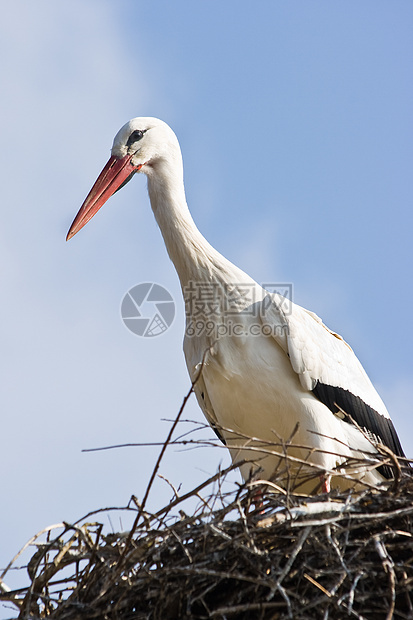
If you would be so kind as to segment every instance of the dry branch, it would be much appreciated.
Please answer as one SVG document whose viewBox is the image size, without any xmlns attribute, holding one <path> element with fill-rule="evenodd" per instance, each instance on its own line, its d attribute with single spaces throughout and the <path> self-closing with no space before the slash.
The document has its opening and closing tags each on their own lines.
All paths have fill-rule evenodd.
<svg viewBox="0 0 413 620">
<path fill-rule="evenodd" d="M 0 576 L 0 599 L 16 607 L 16 617 L 23 619 L 89 620 L 239 619 L 244 620 L 291 619 L 298 620 L 352 618 L 368 620 L 413 619 L 413 478 L 408 467 L 387 451 L 363 462 L 353 460 L 342 466 L 344 478 L 359 468 L 376 467 L 384 463 L 394 469 L 394 482 L 381 489 L 359 485 L 350 492 L 308 497 L 297 493 L 303 478 L 289 480 L 288 489 L 281 492 L 279 481 L 289 472 L 289 463 L 298 459 L 287 455 L 285 445 L 266 446 L 281 455 L 279 468 L 272 483 L 256 480 L 229 492 L 225 478 L 234 465 L 206 480 L 190 492 L 182 494 L 172 485 L 173 498 L 169 504 L 151 515 L 146 508 L 149 492 L 166 448 L 173 441 L 172 436 L 190 391 L 164 444 L 142 502 L 133 497 L 126 507 L 93 511 L 74 524 L 63 523 L 46 529 L 28 542 L 36 549 L 27 566 L 28 586 L 11 592 L 4 582 L 19 553 Z M 101 522 L 107 513 L 125 509 L 134 515 L 131 531 L 107 534 Z M 317 487 L 320 470 L 303 461 L 306 478 L 312 476 Z M 253 509 L 258 490 L 264 493 L 263 506 Z"/>
<path fill-rule="evenodd" d="M 183 497 L 176 496 L 170 505 L 154 514 L 145 514 L 135 527 L 134 533 L 105 534 L 99 523 L 65 524 L 57 536 L 34 541 L 37 549 L 28 566 L 31 584 L 23 591 L 1 593 L 1 598 L 12 602 L 19 610 L 19 618 L 48 618 L 67 620 L 100 618 L 113 619 L 222 618 L 259 619 L 363 618 L 368 619 L 413 618 L 413 478 L 406 473 L 400 477 L 397 488 L 378 491 L 367 490 L 346 494 L 333 494 L 328 498 L 299 496 L 292 494 L 267 494 L 262 509 L 253 511 L 251 502 L 257 487 L 248 485 L 226 495 L 222 490 L 225 471 L 213 477 Z M 210 494 L 204 495 L 193 515 L 173 514 L 173 508 L 185 506 L 185 499 L 200 496 L 209 486 Z M 142 514 L 142 508 L 137 507 L 135 515 Z"/>
</svg>

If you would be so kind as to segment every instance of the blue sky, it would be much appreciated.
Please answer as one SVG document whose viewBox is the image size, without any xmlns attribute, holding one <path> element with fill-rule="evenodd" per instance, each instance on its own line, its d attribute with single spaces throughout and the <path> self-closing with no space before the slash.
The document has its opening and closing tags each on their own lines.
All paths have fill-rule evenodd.
<svg viewBox="0 0 413 620">
<path fill-rule="evenodd" d="M 411 386 L 413 382 L 411 312 L 413 301 L 412 266 L 412 213 L 413 5 L 408 1 L 293 2 L 211 2 L 156 1 L 148 3 L 73 0 L 69 3 L 15 1 L 3 9 L 0 27 L 2 102 L 1 126 L 2 224 L 0 232 L 2 417 L 0 439 L 2 459 L 1 566 L 40 528 L 62 520 L 71 521 L 100 506 L 125 505 L 132 494 L 142 496 L 158 450 L 142 448 L 83 454 L 81 449 L 131 441 L 157 441 L 167 436 L 168 424 L 161 419 L 174 417 L 189 387 L 182 351 L 183 311 L 178 283 L 150 209 L 143 177 L 135 178 L 69 244 L 64 241 L 68 227 L 107 158 L 115 132 L 132 116 L 159 116 L 175 129 L 183 150 L 187 196 L 195 221 L 210 243 L 260 282 L 292 282 L 295 301 L 316 312 L 351 344 L 387 404 L 407 452 L 413 456 Z M 177 316 L 171 328 L 158 339 L 139 339 L 126 330 L 120 319 L 120 303 L 128 288 L 150 280 L 164 285 L 177 301 Z M 169 450 L 162 472 L 185 491 L 230 460 L 223 450 L 175 451 Z M 167 501 L 171 491 L 161 479 L 156 483 L 151 506 Z M 186 417 L 203 420 L 195 402 L 191 402 Z"/>
</svg>

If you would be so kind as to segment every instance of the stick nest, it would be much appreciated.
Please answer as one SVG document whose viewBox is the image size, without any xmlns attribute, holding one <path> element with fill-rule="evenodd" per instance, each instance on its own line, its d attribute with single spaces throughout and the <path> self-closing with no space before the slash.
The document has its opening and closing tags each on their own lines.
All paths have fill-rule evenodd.
<svg viewBox="0 0 413 620">
<path fill-rule="evenodd" d="M 105 534 L 102 524 L 95 521 L 97 515 L 103 520 L 106 511 L 100 511 L 75 524 L 60 524 L 35 537 L 36 551 L 26 567 L 31 581 L 26 589 L 10 592 L 3 583 L 1 599 L 11 601 L 19 610 L 19 619 L 49 618 L 62 620 L 95 619 L 121 620 L 207 619 L 260 619 L 363 618 L 368 619 L 413 618 L 413 477 L 399 470 L 393 483 L 383 491 L 368 489 L 326 496 L 305 497 L 292 493 L 265 493 L 262 505 L 256 508 L 257 486 L 246 485 L 224 494 L 222 482 L 226 472 L 217 474 L 185 496 L 175 497 L 166 507 L 154 514 L 148 514 L 136 500 L 128 509 L 136 513 L 135 523 L 129 532 Z M 190 516 L 182 511 L 189 498 L 199 503 Z"/>
</svg>

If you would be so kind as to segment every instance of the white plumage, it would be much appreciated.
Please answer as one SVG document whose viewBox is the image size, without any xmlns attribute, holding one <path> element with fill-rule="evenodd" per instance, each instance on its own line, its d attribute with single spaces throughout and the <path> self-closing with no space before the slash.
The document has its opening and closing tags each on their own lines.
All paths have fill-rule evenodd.
<svg viewBox="0 0 413 620">
<path fill-rule="evenodd" d="M 375 454 L 374 441 L 386 445 L 400 456 L 404 455 L 386 408 L 352 350 L 341 337 L 328 329 L 317 316 L 275 293 L 269 293 L 215 250 L 196 228 L 187 206 L 184 189 L 181 151 L 175 134 L 164 122 L 153 118 L 135 118 L 127 123 L 115 136 L 111 157 L 82 206 L 68 233 L 68 239 L 78 232 L 116 190 L 124 184 L 137 172 L 146 173 L 151 206 L 164 238 L 168 253 L 177 270 L 186 303 L 187 327 L 184 343 L 185 358 L 192 381 L 201 372 L 194 389 L 199 403 L 208 421 L 228 447 L 235 462 L 246 459 L 240 470 L 246 480 L 253 474 L 270 481 L 278 467 L 277 483 L 285 486 L 306 473 L 302 463 L 310 461 L 328 472 L 321 489 L 328 490 L 328 481 L 333 473 L 333 484 L 345 489 L 350 483 L 338 469 L 349 458 Z M 376 484 L 390 475 L 389 469 L 358 468 L 352 473 L 356 478 Z M 279 457 L 295 430 L 286 471 Z M 315 486 L 314 480 L 307 482 L 303 478 L 298 491 L 311 491 Z"/>
</svg>

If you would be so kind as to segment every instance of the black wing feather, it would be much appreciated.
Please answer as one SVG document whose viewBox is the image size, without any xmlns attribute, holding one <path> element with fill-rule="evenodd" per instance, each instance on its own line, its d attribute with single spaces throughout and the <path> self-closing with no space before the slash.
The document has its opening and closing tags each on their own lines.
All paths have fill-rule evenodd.
<svg viewBox="0 0 413 620">
<path fill-rule="evenodd" d="M 405 457 L 405 455 L 391 419 L 384 416 L 368 405 L 360 398 L 356 396 L 349 391 L 342 388 L 328 385 L 318 382 L 313 391 L 314 395 L 336 415 L 341 410 L 350 416 L 347 421 L 351 422 L 353 420 L 371 436 L 375 440 L 390 448 L 396 456 Z M 384 466 L 379 469 L 380 473 L 387 478 L 393 478 L 391 468 Z"/>
</svg>

